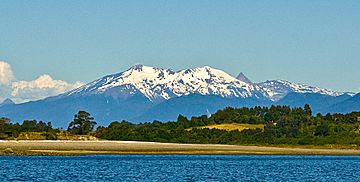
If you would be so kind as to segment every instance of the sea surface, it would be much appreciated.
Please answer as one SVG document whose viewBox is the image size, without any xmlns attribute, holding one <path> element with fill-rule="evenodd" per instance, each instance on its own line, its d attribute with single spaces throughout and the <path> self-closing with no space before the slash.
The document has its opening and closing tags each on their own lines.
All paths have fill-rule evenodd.
<svg viewBox="0 0 360 182">
<path fill-rule="evenodd" d="M 89 155 L 86 156 L 0 156 L 0 181 L 360 181 L 360 156 L 305 156 L 283 155 Z"/>
</svg>

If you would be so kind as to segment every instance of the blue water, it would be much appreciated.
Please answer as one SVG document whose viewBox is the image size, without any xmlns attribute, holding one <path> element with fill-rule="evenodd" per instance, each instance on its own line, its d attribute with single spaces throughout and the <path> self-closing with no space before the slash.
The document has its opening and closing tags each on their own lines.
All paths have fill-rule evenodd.
<svg viewBox="0 0 360 182">
<path fill-rule="evenodd" d="M 0 181 L 360 181 L 360 156 L 298 156 L 268 155 L 264 156 L 256 155 L 90 155 L 88 156 L 64 156 L 60 157 L 50 156 L 15 156 L 17 157 L 4 156 L 0 157 Z"/>
</svg>

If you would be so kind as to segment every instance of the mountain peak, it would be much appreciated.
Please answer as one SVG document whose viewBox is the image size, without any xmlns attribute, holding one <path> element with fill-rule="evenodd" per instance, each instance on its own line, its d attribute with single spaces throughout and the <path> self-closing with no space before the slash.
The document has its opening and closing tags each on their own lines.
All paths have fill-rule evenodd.
<svg viewBox="0 0 360 182">
<path fill-rule="evenodd" d="M 217 95 L 222 97 L 235 98 L 246 98 L 251 97 L 266 98 L 273 101 L 277 101 L 284 97 L 289 93 L 293 92 L 302 93 L 318 93 L 326 95 L 335 96 L 341 95 L 341 93 L 301 84 L 296 84 L 283 80 L 271 80 L 261 83 L 254 83 L 241 72 L 236 78 L 227 73 L 222 70 L 206 66 L 198 67 L 184 70 L 174 71 L 167 69 L 148 66 L 138 64 L 123 72 L 106 76 L 68 93 L 65 95 L 81 95 L 104 94 L 109 94 L 115 97 L 115 95 L 135 95 L 139 94 L 144 96 L 153 102 L 161 102 L 176 97 L 185 96 L 190 94 L 211 95 Z"/>
<path fill-rule="evenodd" d="M 200 67 L 191 68 L 184 70 L 184 71 L 188 73 L 193 72 L 197 72 L 202 71 L 211 72 L 213 70 L 217 70 L 209 66 L 202 66 Z M 178 71 L 181 72 L 181 71 L 182 70 Z"/>
<path fill-rule="evenodd" d="M 243 72 L 240 72 L 238 76 L 236 78 L 239 80 L 249 84 L 253 84 L 253 82 L 244 75 Z"/>
<path fill-rule="evenodd" d="M 221 70 L 206 66 L 177 71 L 175 72 L 169 69 L 159 68 L 141 65 L 135 65 L 126 71 L 113 75 L 109 75 L 86 85 L 83 87 L 69 93 L 70 95 L 75 94 L 99 94 L 107 92 L 116 88 L 124 88 L 130 86 L 135 90 L 128 91 L 131 93 L 141 93 L 151 101 L 158 100 L 166 100 L 175 97 L 192 94 L 211 95 L 218 95 L 224 97 L 252 97 L 254 89 L 252 85 L 247 84 L 235 78 Z"/>
<path fill-rule="evenodd" d="M 339 96 L 344 94 L 344 92 L 338 92 L 326 89 L 324 89 L 317 87 L 311 86 L 304 84 L 300 84 L 294 83 L 284 80 L 268 80 L 266 81 L 261 83 L 257 83 L 256 85 L 262 93 L 273 101 L 277 101 L 283 98 L 288 94 L 293 92 L 296 93 L 317 93 L 319 94 L 332 96 L 334 97 Z"/>
<path fill-rule="evenodd" d="M 5 99 L 1 104 L 0 102 L 0 106 L 11 105 L 16 104 L 10 99 L 9 98 Z"/>
<path fill-rule="evenodd" d="M 207 69 L 205 70 L 211 70 L 216 68 L 213 68 L 207 65 L 204 66 L 199 68 Z"/>
<path fill-rule="evenodd" d="M 142 71 L 145 69 L 155 69 L 152 67 L 141 64 L 137 64 L 129 68 L 129 70 L 133 70 L 141 72 Z"/>
</svg>

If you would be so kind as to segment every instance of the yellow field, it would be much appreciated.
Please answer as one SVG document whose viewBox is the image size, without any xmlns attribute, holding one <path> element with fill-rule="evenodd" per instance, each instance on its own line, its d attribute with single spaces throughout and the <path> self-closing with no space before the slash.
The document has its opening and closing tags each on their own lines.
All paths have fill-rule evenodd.
<svg viewBox="0 0 360 182">
<path fill-rule="evenodd" d="M 262 124 L 244 124 L 232 123 L 230 124 L 221 124 L 205 126 L 200 127 L 196 127 L 196 128 L 200 128 L 205 129 L 203 128 L 213 129 L 217 129 L 230 131 L 237 130 L 241 131 L 247 129 L 264 129 L 264 125 Z"/>
</svg>

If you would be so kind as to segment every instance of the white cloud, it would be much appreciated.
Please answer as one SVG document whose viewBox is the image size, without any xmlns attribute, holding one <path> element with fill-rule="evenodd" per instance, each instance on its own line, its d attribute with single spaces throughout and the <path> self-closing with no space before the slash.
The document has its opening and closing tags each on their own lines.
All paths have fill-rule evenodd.
<svg viewBox="0 0 360 182">
<path fill-rule="evenodd" d="M 65 82 L 67 81 L 53 79 L 50 75 L 45 74 L 40 76 L 36 79 L 31 81 L 17 80 L 14 75 L 9 64 L 1 61 L 0 64 L 0 102 L 5 99 L 10 97 L 14 101 L 18 103 L 37 100 L 67 92 L 83 85 L 84 84 L 80 82 L 70 83 Z"/>
<path fill-rule="evenodd" d="M 1 102 L 7 98 L 9 98 L 11 93 L 11 82 L 16 79 L 15 78 L 10 65 L 7 63 L 3 61 L 0 61 L 0 102 Z"/>
<path fill-rule="evenodd" d="M 46 75 L 42 75 L 36 79 L 31 81 L 17 81 L 12 83 L 12 92 L 11 94 L 13 98 L 16 98 L 21 100 L 26 101 L 41 99 L 51 96 L 57 95 L 74 89 L 79 87 L 83 85 L 81 82 L 77 82 L 72 84 L 66 82 L 62 80 L 55 80 L 49 75 L 44 74 Z"/>
<path fill-rule="evenodd" d="M 3 61 L 0 61 L 0 85 L 7 85 L 11 83 L 15 78 L 10 65 L 7 63 Z"/>
</svg>

